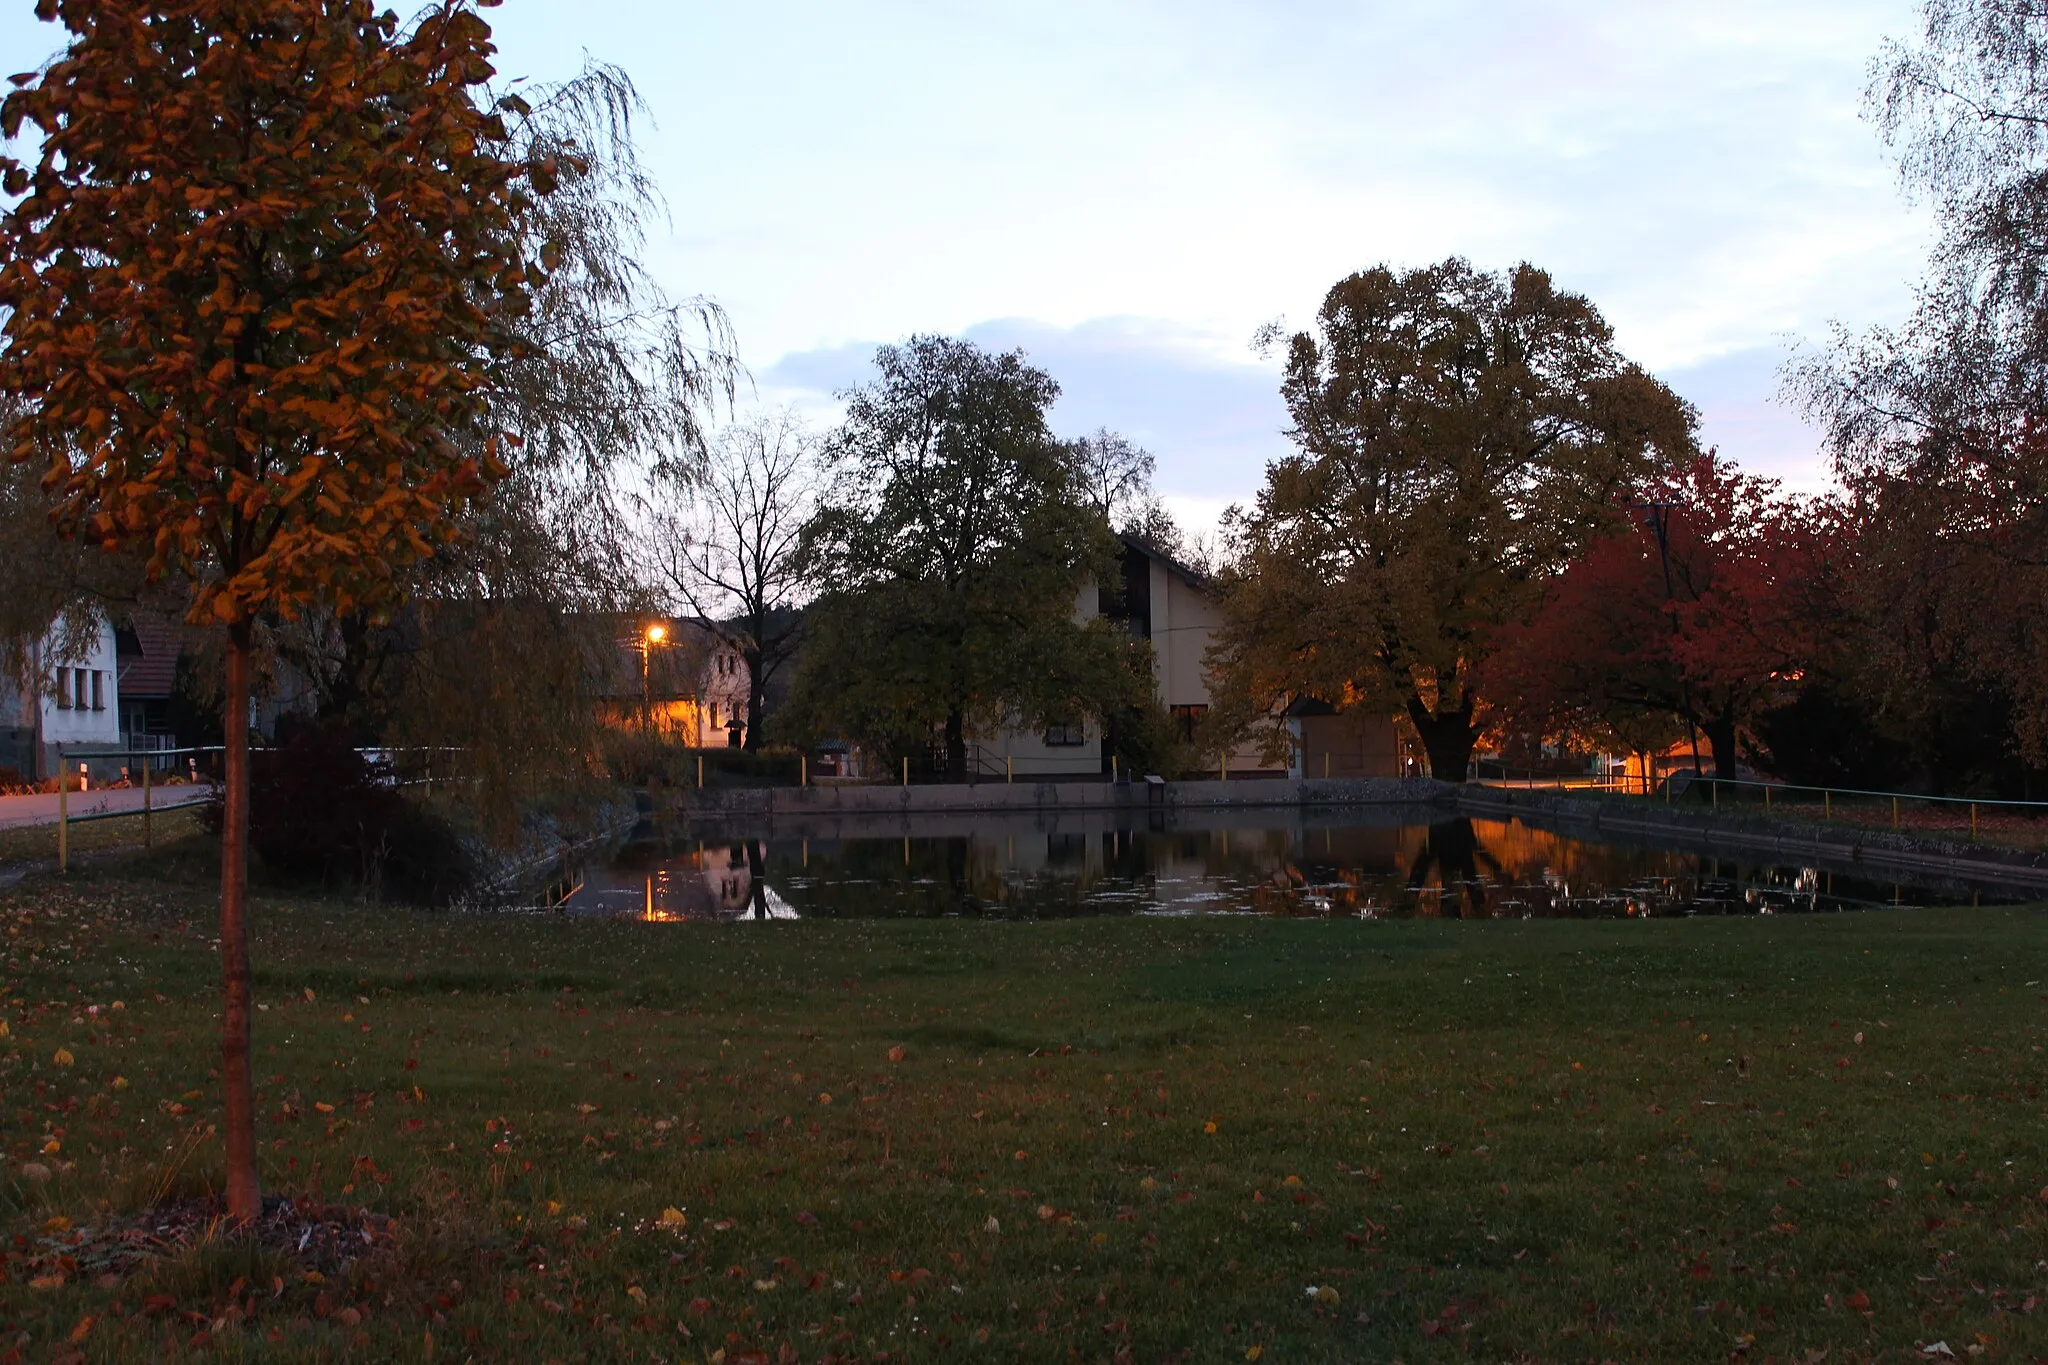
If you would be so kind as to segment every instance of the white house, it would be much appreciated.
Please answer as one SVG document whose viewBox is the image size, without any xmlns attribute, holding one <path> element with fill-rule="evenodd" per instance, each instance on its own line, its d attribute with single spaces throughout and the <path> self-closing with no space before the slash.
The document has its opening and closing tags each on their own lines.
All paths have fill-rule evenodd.
<svg viewBox="0 0 2048 1365">
<path fill-rule="evenodd" d="M 103 621 L 82 631 L 83 640 L 73 640 L 62 617 L 30 650 L 25 679 L 0 680 L 0 767 L 12 768 L 23 782 L 39 782 L 55 774 L 58 748 L 84 758 L 94 753 L 116 754 L 122 748 L 116 636 L 113 624 Z M 110 776 L 104 769 L 120 767 L 115 757 L 94 767 L 96 776 Z"/>
<path fill-rule="evenodd" d="M 1085 582 L 1077 595 L 1076 619 L 1084 622 L 1107 613 L 1153 645 L 1155 683 L 1159 700 L 1179 722 L 1184 737 L 1190 737 L 1212 701 L 1205 655 L 1223 618 L 1211 579 L 1141 537 L 1124 534 L 1121 590 Z M 1107 773 L 1100 727 L 1092 722 L 1027 731 L 1008 728 L 977 738 L 983 776 L 1011 771 L 1018 781 L 1031 777 Z M 1226 756 L 1230 776 L 1284 776 L 1286 768 L 1266 762 L 1256 742 L 1247 742 Z"/>
</svg>

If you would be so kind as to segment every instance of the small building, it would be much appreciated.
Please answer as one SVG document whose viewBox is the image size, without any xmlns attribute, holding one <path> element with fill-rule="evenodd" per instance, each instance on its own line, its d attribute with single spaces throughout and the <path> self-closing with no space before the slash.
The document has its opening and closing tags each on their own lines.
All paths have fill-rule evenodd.
<svg viewBox="0 0 2048 1365">
<path fill-rule="evenodd" d="M 121 748 L 119 670 L 114 626 L 104 621 L 75 632 L 61 616 L 27 654 L 25 677 L 0 680 L 0 769 L 9 769 L 20 783 L 40 783 L 56 775 L 60 747 L 68 768 L 75 754 L 97 778 L 118 775 Z M 96 763 L 90 757 L 96 753 L 114 756 Z"/>
<path fill-rule="evenodd" d="M 692 747 L 740 747 L 744 744 L 751 676 L 744 657 L 704 622 L 686 620 L 661 620 L 635 623 L 617 639 L 610 673 L 600 690 L 601 714 L 608 724 L 621 729 L 642 728 L 669 741 Z"/>
</svg>

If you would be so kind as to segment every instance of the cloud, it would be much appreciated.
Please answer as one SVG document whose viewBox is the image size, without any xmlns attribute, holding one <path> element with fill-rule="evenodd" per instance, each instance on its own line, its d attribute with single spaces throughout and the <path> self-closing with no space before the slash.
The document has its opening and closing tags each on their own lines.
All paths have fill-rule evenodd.
<svg viewBox="0 0 2048 1365">
<path fill-rule="evenodd" d="M 989 320 L 965 329 L 964 337 L 989 350 L 1020 349 L 1059 382 L 1062 392 L 1050 416 L 1056 433 L 1072 438 L 1106 426 L 1152 451 L 1158 463 L 1157 488 L 1171 497 L 1218 504 L 1246 497 L 1261 484 L 1266 462 L 1288 450 L 1277 364 L 1227 358 L 1224 338 L 1158 319 L 1100 318 L 1067 328 L 1024 319 Z M 788 354 L 760 375 L 764 392 L 821 412 L 825 396 L 871 379 L 874 343 L 860 342 Z"/>
</svg>

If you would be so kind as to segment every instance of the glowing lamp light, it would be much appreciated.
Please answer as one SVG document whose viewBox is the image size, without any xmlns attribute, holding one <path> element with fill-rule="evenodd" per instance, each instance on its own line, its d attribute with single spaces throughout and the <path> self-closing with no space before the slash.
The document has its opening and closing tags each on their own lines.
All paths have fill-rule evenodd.
<svg viewBox="0 0 2048 1365">
<path fill-rule="evenodd" d="M 665 626 L 660 624 L 654 624 L 647 629 L 647 638 L 650 643 L 659 644 L 666 638 L 667 630 Z"/>
</svg>

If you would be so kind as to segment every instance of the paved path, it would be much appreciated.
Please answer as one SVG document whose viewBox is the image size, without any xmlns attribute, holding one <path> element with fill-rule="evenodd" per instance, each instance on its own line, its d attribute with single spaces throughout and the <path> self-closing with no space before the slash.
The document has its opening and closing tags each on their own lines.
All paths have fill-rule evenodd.
<svg viewBox="0 0 2048 1365">
<path fill-rule="evenodd" d="M 0 796 L 0 829 L 6 829 L 57 824 L 59 796 L 52 794 Z M 68 813 L 72 817 L 110 812 L 141 812 L 144 793 L 140 788 L 109 788 L 68 795 Z M 161 811 L 204 802 L 210 798 L 210 789 L 205 786 L 181 785 L 155 788 L 151 794 L 153 810 Z"/>
</svg>

